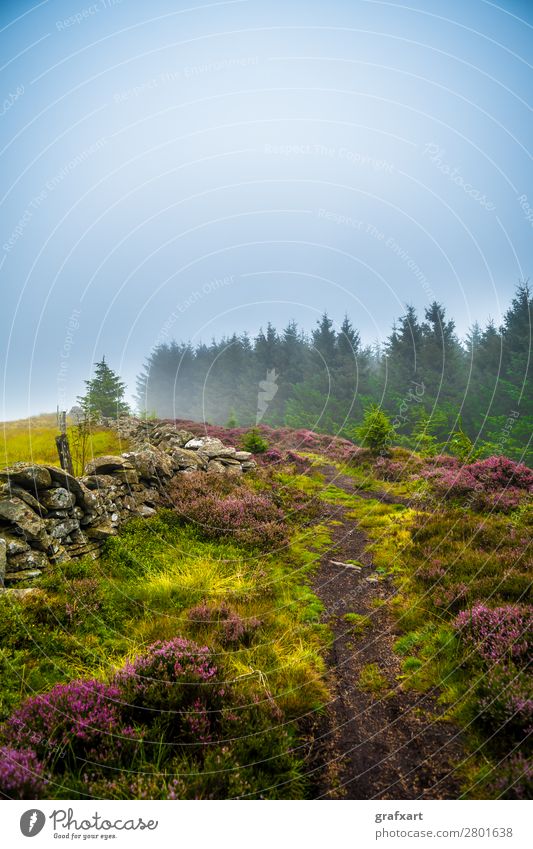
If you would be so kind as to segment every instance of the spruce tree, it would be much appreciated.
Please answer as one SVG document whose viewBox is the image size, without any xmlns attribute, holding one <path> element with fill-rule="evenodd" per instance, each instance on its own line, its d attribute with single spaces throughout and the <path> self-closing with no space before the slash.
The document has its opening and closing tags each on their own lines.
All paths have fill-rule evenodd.
<svg viewBox="0 0 533 849">
<path fill-rule="evenodd" d="M 98 415 L 108 418 L 116 417 L 122 414 L 129 414 L 128 404 L 124 400 L 126 386 L 119 377 L 107 364 L 104 356 L 101 360 L 95 364 L 95 375 L 92 379 L 84 381 L 87 389 L 85 396 L 79 396 L 77 400 L 83 408 L 86 417 Z"/>
</svg>

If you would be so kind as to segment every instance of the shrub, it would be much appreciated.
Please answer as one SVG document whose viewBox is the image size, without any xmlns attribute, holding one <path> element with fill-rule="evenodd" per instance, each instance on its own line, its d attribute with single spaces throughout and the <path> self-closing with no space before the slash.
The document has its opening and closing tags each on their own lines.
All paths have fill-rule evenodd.
<svg viewBox="0 0 533 849">
<path fill-rule="evenodd" d="M 209 625 L 215 624 L 220 642 L 225 645 L 235 643 L 248 643 L 252 635 L 262 624 L 260 620 L 254 617 L 244 619 L 230 606 L 224 603 L 210 606 L 205 603 L 197 606 L 189 610 L 188 615 L 189 620 L 196 626 Z"/>
<path fill-rule="evenodd" d="M 120 694 L 118 688 L 93 680 L 77 680 L 66 684 L 57 684 L 48 693 L 28 698 L 4 725 L 3 736 L 8 744 L 23 748 L 32 748 L 44 764 L 79 758 L 103 762 L 118 762 L 130 752 L 135 736 L 132 728 L 124 724 L 121 713 Z"/>
<path fill-rule="evenodd" d="M 531 654 L 533 631 L 533 613 L 517 606 L 509 606 L 490 608 L 481 603 L 468 610 L 463 611 L 456 617 L 455 627 L 464 641 L 474 646 L 481 657 L 486 661 L 492 663 L 507 659 L 526 662 Z"/>
<path fill-rule="evenodd" d="M 387 451 L 394 436 L 395 430 L 389 418 L 383 410 L 378 405 L 372 405 L 365 412 L 362 424 L 356 428 L 355 435 L 362 445 L 369 448 L 373 454 L 383 453 Z"/>
<path fill-rule="evenodd" d="M 292 450 L 289 450 L 286 455 L 287 461 L 294 464 L 296 468 L 296 470 L 300 473 L 307 471 L 311 466 L 311 460 L 308 458 L 303 456 Z"/>
<path fill-rule="evenodd" d="M 201 647 L 189 640 L 178 637 L 165 642 L 159 640 L 147 648 L 146 652 L 125 665 L 116 675 L 113 683 L 128 706 L 133 718 L 146 724 L 159 724 L 166 737 L 170 734 L 173 739 L 190 737 L 204 743 L 211 738 L 211 726 L 221 705 L 221 699 L 225 691 L 217 680 L 217 668 L 213 662 L 210 650 L 205 646 Z"/>
<path fill-rule="evenodd" d="M 254 454 L 259 454 L 265 452 L 268 448 L 268 443 L 261 435 L 258 428 L 253 428 L 242 436 L 242 445 L 243 449 Z"/>
<path fill-rule="evenodd" d="M 504 512 L 517 508 L 523 501 L 525 494 L 533 491 L 533 472 L 523 464 L 517 463 L 505 457 L 496 456 L 461 466 L 443 462 L 442 458 L 435 458 L 435 462 L 421 476 L 429 481 L 436 493 L 446 498 L 467 499 L 469 506 L 481 509 L 489 509 Z"/>
<path fill-rule="evenodd" d="M 268 548 L 285 543 L 287 531 L 282 509 L 276 506 L 268 495 L 254 492 L 243 485 L 233 487 L 230 494 L 221 498 L 221 493 L 210 488 L 210 483 L 214 477 L 200 474 L 202 480 L 198 480 L 198 475 L 189 475 L 184 484 L 180 483 L 171 491 L 171 496 L 176 504 L 176 511 L 182 518 L 196 523 L 204 536 L 210 538 L 230 538 L 241 544 L 253 547 Z"/>
<path fill-rule="evenodd" d="M 533 491 L 533 471 L 524 464 L 516 462 L 504 456 L 492 456 L 483 460 L 479 460 L 469 466 L 471 476 L 486 489 L 492 491 L 496 491 L 511 486 L 520 490 Z"/>
<path fill-rule="evenodd" d="M 34 749 L 19 749 L 3 746 L 0 750 L 0 794 L 11 799 L 37 799 L 44 793 L 46 782 L 43 765 L 38 759 Z"/>
<path fill-rule="evenodd" d="M 520 752 L 506 759 L 497 766 L 498 777 L 489 784 L 490 795 L 505 799 L 524 800 L 533 798 L 533 762 Z"/>
<path fill-rule="evenodd" d="M 461 461 L 465 463 L 477 458 L 480 452 L 475 450 L 474 445 L 468 435 L 467 435 L 459 425 L 458 430 L 451 434 L 448 445 L 451 453 Z"/>
<path fill-rule="evenodd" d="M 283 456 L 281 452 L 275 449 L 271 448 L 264 453 L 262 457 L 263 462 L 269 464 L 280 464 L 283 460 Z"/>
<path fill-rule="evenodd" d="M 533 732 L 533 703 L 529 677 L 511 664 L 508 668 L 496 663 L 482 679 L 478 701 L 478 722 L 492 733 L 497 731 L 500 738 L 494 741 L 494 746 L 509 750 L 509 742 L 522 741 Z"/>
</svg>

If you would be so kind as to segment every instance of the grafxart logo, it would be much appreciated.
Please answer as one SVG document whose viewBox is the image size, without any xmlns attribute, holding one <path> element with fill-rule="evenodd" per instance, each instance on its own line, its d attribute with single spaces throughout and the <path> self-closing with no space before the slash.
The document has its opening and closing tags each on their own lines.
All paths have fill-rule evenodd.
<svg viewBox="0 0 533 849">
<path fill-rule="evenodd" d="M 33 837 L 40 833 L 44 826 L 46 821 L 45 813 L 37 809 L 30 809 L 22 814 L 20 821 L 20 829 L 23 835 L 27 837 Z"/>
</svg>

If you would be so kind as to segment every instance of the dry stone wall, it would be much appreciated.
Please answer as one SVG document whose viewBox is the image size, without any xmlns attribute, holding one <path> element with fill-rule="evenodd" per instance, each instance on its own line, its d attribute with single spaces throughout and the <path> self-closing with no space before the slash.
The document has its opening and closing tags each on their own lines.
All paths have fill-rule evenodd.
<svg viewBox="0 0 533 849">
<path fill-rule="evenodd" d="M 21 462 L 0 471 L 0 586 L 7 592 L 36 579 L 52 564 L 87 556 L 96 558 L 103 543 L 118 532 L 120 525 L 132 517 L 149 517 L 166 504 L 166 492 L 170 481 L 178 475 L 199 471 L 209 474 L 240 475 L 256 466 L 251 454 L 224 445 L 219 439 L 195 436 L 170 424 L 142 422 L 134 419 L 122 419 L 118 425 L 119 434 L 129 442 L 130 450 L 119 456 L 104 456 L 93 459 L 86 465 L 84 477 L 76 478 L 57 467 Z"/>
</svg>

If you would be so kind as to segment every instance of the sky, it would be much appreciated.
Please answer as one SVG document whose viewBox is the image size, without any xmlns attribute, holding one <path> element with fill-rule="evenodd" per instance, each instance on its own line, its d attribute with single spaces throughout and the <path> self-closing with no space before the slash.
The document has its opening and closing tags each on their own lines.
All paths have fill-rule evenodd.
<svg viewBox="0 0 533 849">
<path fill-rule="evenodd" d="M 179 2 L 128 0 L 52 0 L 33 3 L 4 0 L 0 3 L 1 118 L 0 351 L 3 421 L 71 406 L 102 355 L 135 392 L 135 378 L 153 347 L 174 338 L 195 343 L 235 332 L 255 333 L 269 321 L 282 328 L 292 319 L 310 330 L 325 309 L 338 326 L 347 312 L 366 343 L 383 342 L 408 302 L 422 313 L 433 299 L 444 302 L 462 337 L 474 320 L 500 322 L 517 283 L 532 275 L 533 215 L 532 113 L 533 69 L 533 2 L 466 0 L 378 0 Z"/>
</svg>

